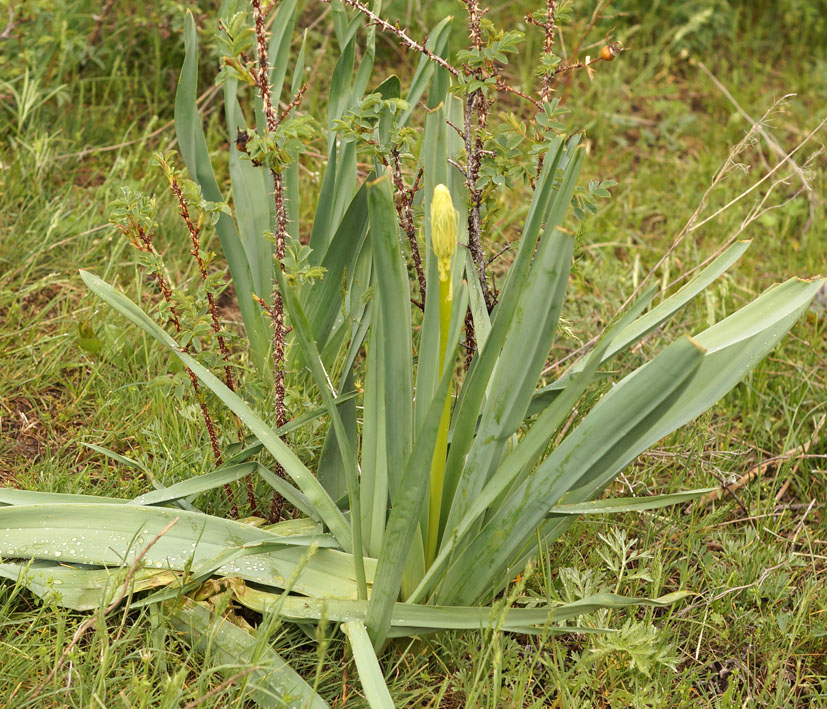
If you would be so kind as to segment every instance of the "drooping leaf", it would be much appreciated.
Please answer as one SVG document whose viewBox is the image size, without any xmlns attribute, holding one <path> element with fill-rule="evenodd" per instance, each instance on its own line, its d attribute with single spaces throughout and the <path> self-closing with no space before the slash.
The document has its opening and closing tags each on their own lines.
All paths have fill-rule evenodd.
<svg viewBox="0 0 827 709">
<path fill-rule="evenodd" d="M 346 551 L 351 550 L 351 534 L 349 526 L 341 512 L 316 478 L 293 452 L 257 414 L 234 392 L 192 357 L 180 349 L 171 337 L 128 298 L 91 273 L 81 271 L 81 277 L 93 292 L 171 351 L 244 422 L 296 483 Z"/>
</svg>

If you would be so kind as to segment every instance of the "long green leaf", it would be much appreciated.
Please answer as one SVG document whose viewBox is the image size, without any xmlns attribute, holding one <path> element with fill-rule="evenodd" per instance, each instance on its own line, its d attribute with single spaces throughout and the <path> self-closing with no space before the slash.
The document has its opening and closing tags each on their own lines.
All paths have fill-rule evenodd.
<svg viewBox="0 0 827 709">
<path fill-rule="evenodd" d="M 675 400 L 646 425 L 640 426 L 589 466 L 561 500 L 563 504 L 579 503 L 596 497 L 626 464 L 662 437 L 699 415 L 722 397 L 746 375 L 775 345 L 806 309 L 825 280 L 806 281 L 792 279 L 768 290 L 753 302 L 694 338 L 706 351 L 691 385 L 685 388 Z M 649 376 L 657 358 L 628 376 L 613 388 L 603 399 L 621 411 L 633 397 L 632 391 L 639 386 L 641 377 Z M 572 517 L 566 516 L 547 520 L 540 530 L 540 536 L 547 544 L 568 528 Z M 521 553 L 513 555 L 511 565 L 518 568 L 533 551 L 526 549 Z"/>
<path fill-rule="evenodd" d="M 422 604 L 394 603 L 391 616 L 391 626 L 396 629 L 414 629 L 426 631 L 500 629 L 511 632 L 527 632 L 533 629 L 545 628 L 550 632 L 575 632 L 570 626 L 550 626 L 603 608 L 619 608 L 643 605 L 666 607 L 692 594 L 679 591 L 654 599 L 623 596 L 609 593 L 600 593 L 572 602 L 532 608 L 493 608 L 489 606 L 438 606 Z M 235 590 L 235 597 L 241 604 L 259 612 L 266 612 L 278 604 L 279 614 L 290 621 L 325 620 L 338 622 L 363 621 L 366 617 L 368 603 L 362 601 L 331 599 L 309 599 L 294 597 L 283 598 L 279 595 L 245 586 Z"/>
<path fill-rule="evenodd" d="M 373 709 L 394 709 L 394 705 L 365 626 L 363 622 L 356 620 L 343 623 L 342 628 L 348 638 L 364 692 L 369 705 Z"/>
<path fill-rule="evenodd" d="M 254 292 L 268 304 L 272 304 L 273 272 L 273 244 L 264 238 L 264 232 L 273 230 L 270 207 L 272 200 L 267 172 L 263 167 L 257 167 L 238 150 L 234 140 L 239 131 L 248 129 L 237 96 L 237 79 L 228 79 L 224 85 L 225 114 L 229 135 L 234 139 L 229 142 L 229 165 L 234 211 L 238 225 L 239 234 L 250 268 Z M 237 291 L 239 299 L 250 294 Z"/>
<path fill-rule="evenodd" d="M 118 504 L 129 504 L 129 500 L 120 498 L 79 494 L 56 493 L 24 490 L 4 487 L 0 489 L 0 505 L 16 506 L 23 505 L 34 505 L 60 503 L 70 504 L 83 503 Z"/>
<path fill-rule="evenodd" d="M 343 279 L 353 279 L 356 261 L 367 235 L 368 219 L 367 192 L 363 185 L 353 198 L 324 256 L 319 263 L 325 270 L 324 277 L 301 291 L 301 302 L 311 326 L 314 339 L 321 344 L 321 350 L 331 337 L 336 319 L 342 317 L 342 291 L 345 286 Z"/>
<path fill-rule="evenodd" d="M 142 494 L 132 500 L 132 504 L 143 505 L 156 505 L 176 500 L 217 488 L 245 477 L 256 471 L 256 463 L 244 463 L 237 465 L 224 467 L 216 471 L 199 476 L 195 476 L 165 488 Z"/>
<path fill-rule="evenodd" d="M 418 530 L 418 525 L 428 490 L 431 458 L 435 444 L 442 411 L 454 370 L 453 363 L 467 305 L 467 289 L 463 288 L 453 295 L 458 301 L 454 309 L 449 335 L 443 372 L 429 407 L 428 415 L 422 428 L 418 431 L 414 448 L 408 460 L 396 494 L 392 495 L 393 506 L 384 535 L 366 621 L 375 647 L 381 646 L 387 636 L 393 604 L 398 598 L 403 578 L 403 571 Z"/>
<path fill-rule="evenodd" d="M 185 599 L 169 604 L 168 609 L 170 622 L 177 631 L 186 637 L 189 643 L 227 676 L 234 676 L 240 672 L 254 668 L 248 675 L 247 694 L 259 707 L 294 707 L 298 709 L 326 709 L 329 705 L 268 645 L 262 645 L 256 637 L 225 619 L 216 617 L 206 604 Z"/>
<path fill-rule="evenodd" d="M 714 491 L 720 488 L 701 488 L 675 493 L 638 497 L 611 498 L 581 503 L 558 505 L 551 507 L 548 513 L 548 517 L 563 516 L 576 516 L 596 514 L 610 514 L 626 512 L 636 512 L 657 509 L 687 502 Z"/>
<path fill-rule="evenodd" d="M 398 230 L 390 180 L 387 175 L 367 185 L 370 222 L 370 242 L 373 255 L 383 338 L 384 361 L 380 365 L 380 374 L 385 380 L 386 445 L 390 493 L 393 499 L 412 448 L 413 422 L 413 389 L 411 325 L 408 276 L 399 246 Z"/>
<path fill-rule="evenodd" d="M 87 611 L 107 606 L 121 591 L 127 572 L 126 568 L 109 569 L 83 565 L 73 565 L 42 560 L 0 563 L 0 576 L 19 583 L 47 603 L 74 610 Z M 179 574 L 170 570 L 146 569 L 135 569 L 130 581 L 130 591 L 137 593 L 177 582 Z"/>
<path fill-rule="evenodd" d="M 175 100 L 175 121 L 176 135 L 183 159 L 191 176 L 201 187 L 205 198 L 212 201 L 224 201 L 213 172 L 207 145 L 196 104 L 196 96 L 198 81 L 198 44 L 195 23 L 192 13 L 188 11 L 185 18 L 184 31 L 185 56 L 180 75 Z M 267 376 L 270 370 L 268 354 L 270 344 L 265 323 L 258 306 L 249 295 L 253 292 L 253 281 L 249 264 L 233 220 L 228 215 L 221 213 L 216 226 L 222 249 L 227 260 L 236 291 L 239 295 L 238 301 L 250 344 L 253 361 L 262 375 Z"/>
<path fill-rule="evenodd" d="M 601 364 L 606 362 L 634 344 L 665 322 L 726 271 L 740 258 L 750 245 L 751 241 L 742 241 L 734 244 L 673 295 L 665 299 L 647 313 L 636 320 L 618 333 L 605 354 Z M 560 390 L 564 389 L 572 376 L 582 369 L 585 360 L 580 360 L 566 371 L 560 378 L 535 393 L 529 415 L 535 413 L 550 403 Z"/>
<path fill-rule="evenodd" d="M 389 502 L 385 417 L 385 379 L 381 375 L 380 365 L 384 360 L 381 314 L 377 308 L 373 316 L 366 356 L 361 446 L 362 468 L 361 484 L 363 495 L 363 528 L 366 547 L 372 555 L 378 557 L 383 538 Z"/>
<path fill-rule="evenodd" d="M 490 590 L 495 577 L 517 557 L 520 550 L 533 535 L 549 509 L 570 489 L 576 486 L 603 457 L 638 434 L 639 430 L 651 427 L 693 380 L 703 357 L 703 350 L 689 338 L 684 338 L 671 345 L 650 363 L 649 372 L 629 386 L 624 397 L 605 396 L 580 424 L 521 486 L 513 491 L 500 510 L 489 519 L 476 537 L 465 542 L 437 590 L 437 598 L 440 603 L 464 603 L 473 601 Z"/>
<path fill-rule="evenodd" d="M 452 502 L 464 465 L 465 457 L 473 441 L 491 375 L 495 368 L 510 320 L 519 300 L 519 291 L 525 281 L 540 231 L 554 193 L 554 179 L 565 152 L 563 140 L 557 140 L 545 154 L 544 169 L 538 181 L 515 261 L 509 272 L 508 287 L 504 289 L 495 312 L 496 329 L 488 337 L 483 348 L 478 351 L 467 374 L 454 410 L 452 441 L 447 462 L 444 499 Z M 443 519 L 448 519 L 450 515 L 442 514 Z M 454 518 L 460 517 L 454 512 Z"/>
<path fill-rule="evenodd" d="M 457 525 L 445 528 L 451 530 L 439 553 L 420 584 L 408 601 L 418 601 L 431 591 L 451 557 L 454 548 L 474 526 L 488 514 L 502 506 L 501 499 L 509 489 L 522 482 L 534 466 L 558 428 L 569 415 L 572 408 L 589 385 L 605 352 L 618 332 L 640 315 L 654 296 L 655 288 L 651 287 L 645 291 L 626 313 L 613 325 L 608 328 L 589 355 L 583 368 L 572 380 L 561 395 L 551 405 L 547 407 L 494 474 L 482 491 L 472 502 L 467 513 Z"/>
<path fill-rule="evenodd" d="M 610 481 L 618 471 L 640 453 L 669 433 L 695 418 L 723 397 L 776 346 L 781 338 L 805 311 L 825 280 L 804 281 L 799 279 L 792 279 L 771 288 L 740 310 L 693 338 L 706 352 L 693 385 L 685 390 L 669 409 L 636 439 L 628 441 L 628 449 L 619 452 L 615 459 L 608 458 L 591 470 L 588 476 L 581 480 L 566 502 L 578 502 L 588 499 Z M 645 376 L 653 362 L 649 362 L 628 376 L 610 392 L 612 398 L 625 397 L 625 387 L 631 387 L 637 378 Z"/>
<path fill-rule="evenodd" d="M 351 533 L 348 523 L 341 512 L 316 478 L 293 452 L 280 439 L 275 433 L 240 397 L 193 358 L 178 348 L 174 340 L 135 304 L 104 281 L 90 273 L 81 270 L 81 277 L 93 292 L 171 351 L 248 426 L 253 433 L 282 466 L 309 500 L 345 550 L 351 551 Z"/>
<path fill-rule="evenodd" d="M 306 361 L 327 409 L 335 431 L 339 450 L 346 475 L 350 506 L 355 572 L 361 598 L 367 598 L 367 592 L 364 573 L 360 492 L 356 455 L 349 436 L 345 428 L 335 401 L 335 395 L 314 340 L 310 325 L 305 315 L 295 291 L 290 287 L 282 273 L 277 268 L 278 285 L 286 304 L 297 340 L 304 353 Z"/>
<path fill-rule="evenodd" d="M 446 467 L 444 505 L 450 507 L 445 528 L 456 526 L 498 463 L 505 438 L 515 432 L 521 423 L 549 349 L 564 296 L 573 246 L 571 237 L 558 229 L 571 201 L 583 156 L 575 141 L 570 147 L 564 174 L 558 189 L 549 189 L 544 231 L 537 247 L 538 257 L 525 267 L 522 281 L 518 280 L 513 265 L 482 354 L 466 379 L 456 413 L 451 449 Z M 536 342 L 525 362 L 525 348 Z M 481 412 L 482 420 L 478 426 L 477 417 Z"/>
<path fill-rule="evenodd" d="M 75 503 L 31 505 L 0 508 L 0 557 L 23 559 L 43 559 L 63 562 L 113 566 L 128 566 L 159 532 L 177 517 L 179 521 L 147 551 L 142 563 L 148 568 L 181 570 L 207 562 L 221 553 L 247 545 L 271 542 L 285 548 L 263 554 L 236 559 L 222 567 L 218 573 L 281 588 L 303 558 L 302 548 L 312 544 L 335 546 L 334 539 L 318 534 L 308 535 L 282 534 L 203 514 L 158 507 Z M 352 556 L 324 547 L 317 552 L 303 570 L 295 585 L 296 591 L 320 597 L 335 595 L 348 598 L 357 596 L 357 587 L 353 582 Z M 370 568 L 371 581 L 375 566 Z"/>
</svg>

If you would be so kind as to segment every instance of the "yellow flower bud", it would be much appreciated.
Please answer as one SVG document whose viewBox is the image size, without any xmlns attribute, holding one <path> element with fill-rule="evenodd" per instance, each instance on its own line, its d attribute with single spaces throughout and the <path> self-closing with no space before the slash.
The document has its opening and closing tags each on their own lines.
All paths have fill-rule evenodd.
<svg viewBox="0 0 827 709">
<path fill-rule="evenodd" d="M 449 279 L 450 273 L 451 261 L 457 246 L 457 214 L 454 208 L 449 188 L 442 184 L 435 186 L 431 206 L 431 236 L 433 248 L 438 263 L 439 275 L 440 280 L 444 281 Z"/>
</svg>

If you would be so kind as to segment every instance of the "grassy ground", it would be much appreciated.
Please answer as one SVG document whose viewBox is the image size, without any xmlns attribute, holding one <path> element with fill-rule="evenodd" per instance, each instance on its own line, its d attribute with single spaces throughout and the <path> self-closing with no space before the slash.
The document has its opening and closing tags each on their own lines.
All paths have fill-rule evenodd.
<svg viewBox="0 0 827 709">
<path fill-rule="evenodd" d="M 181 2 L 142 8 L 117 0 L 100 25 L 89 0 L 33 1 L 18 9 L 0 49 L 0 307 L 0 481 L 5 485 L 49 491 L 136 495 L 151 487 L 140 472 L 108 461 L 82 443 L 104 445 L 145 463 L 163 484 L 209 467 L 209 448 L 192 403 L 179 390 L 165 357 L 86 292 L 76 273 L 81 266 L 119 283 L 136 300 L 150 295 L 130 250 L 106 223 L 107 206 L 125 184 L 138 188 L 160 184 L 148 163 L 152 151 L 172 144 L 172 96 L 181 56 Z M 735 494 L 707 507 L 580 522 L 545 558 L 528 585 L 529 592 L 576 598 L 600 587 L 648 597 L 680 586 L 698 594 L 668 611 L 604 614 L 595 621 L 623 630 L 618 636 L 548 639 L 461 632 L 389 648 L 382 662 L 398 706 L 827 706 L 827 472 L 824 428 L 807 452 L 776 462 Z M 794 18 L 734 15 L 735 39 L 674 13 L 634 15 L 635 2 L 607 9 L 587 45 L 610 29 L 633 50 L 602 68 L 592 84 L 580 73 L 565 92 L 572 127 L 586 127 L 589 143 L 586 177 L 618 180 L 614 198 L 586 223 L 565 319 L 569 329 L 551 357 L 562 358 L 597 331 L 633 287 L 637 262 L 642 273 L 655 264 L 697 206 L 717 169 L 750 125 L 696 62 L 700 60 L 732 93 L 745 112 L 758 118 L 784 94 L 797 93 L 775 110 L 768 125 L 776 141 L 789 151 L 820 122 L 827 100 L 827 66 L 818 23 L 795 24 Z M 85 640 L 39 698 L 28 703 L 27 691 L 49 672 L 82 616 L 37 604 L 27 593 L 6 584 L 0 585 L 0 698 L 9 706 L 180 706 L 203 699 L 202 706 L 245 706 L 243 681 L 221 689 L 222 678 L 168 633 L 163 618 L 146 612 L 110 618 Z M 670 437 L 625 470 L 616 489 L 652 493 L 717 484 L 808 442 L 827 407 L 827 320 L 813 310 L 753 374 L 708 414 Z M 807 171 L 815 195 L 812 221 L 807 193 L 758 218 L 743 235 L 755 241 L 741 262 L 663 334 L 702 329 L 780 278 L 827 273 L 824 194 L 827 160 L 816 156 Z M 336 706 L 365 706 L 341 637 L 333 634 L 325 657 L 298 630 L 277 628 L 272 642 L 309 678 L 319 668 L 321 693 Z M 656 277 L 669 281 L 713 253 L 739 226 L 754 201 L 751 195 L 719 218 L 690 233 Z M 747 171 L 734 169 L 710 198 L 705 215 L 734 198 L 779 159 L 762 140 L 737 156 Z M 168 262 L 181 283 L 194 276 L 182 230 L 168 201 L 161 230 Z M 504 194 L 504 211 L 487 245 L 492 251 L 516 236 L 521 200 Z M 323 45 L 329 32 L 313 6 L 302 17 L 314 48 Z M 416 4 L 393 3 L 389 12 L 415 24 L 423 16 Z M 303 457 L 312 459 L 319 441 L 311 433 L 292 441 Z M 802 186 L 795 175 L 774 190 L 781 204 Z M 378 63 L 398 69 L 397 50 L 383 40 Z M 590 14 L 584 6 L 576 27 L 563 36 L 570 50 Z M 425 24 L 441 11 L 463 14 L 449 2 L 428 7 Z M 514 25 L 521 14 L 501 7 L 497 16 Z M 653 338 L 631 361 L 659 347 L 663 339 Z M 203 507 L 221 513 L 223 500 L 216 494 Z M 815 148 L 808 144 L 795 158 L 802 166 Z M 531 68 L 517 67 L 513 77 L 531 81 Z M 323 101 L 322 86 L 307 101 Z M 213 122 L 215 148 L 222 141 Z"/>
</svg>

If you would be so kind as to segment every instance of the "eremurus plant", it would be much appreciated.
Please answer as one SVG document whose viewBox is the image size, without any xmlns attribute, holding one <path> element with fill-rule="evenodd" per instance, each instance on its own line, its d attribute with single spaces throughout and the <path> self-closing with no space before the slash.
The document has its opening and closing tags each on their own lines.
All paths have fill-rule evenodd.
<svg viewBox="0 0 827 709">
<path fill-rule="evenodd" d="M 473 245 L 499 179 L 497 139 L 470 131 L 486 124 L 488 100 L 505 89 L 495 70 L 515 48 L 517 38 L 480 22 L 478 4 L 469 2 L 473 34 L 463 70 L 443 58 L 449 23 L 442 22 L 421 46 L 421 60 L 403 100 L 400 80 L 390 79 L 368 94 L 375 28 L 371 25 L 358 69 L 354 65 L 362 16 L 349 17 L 339 2 L 331 15 L 341 52 L 331 81 L 325 146 L 328 159 L 306 245 L 299 240 L 297 163 L 312 126 L 293 99 L 301 95 L 304 42 L 295 61 L 291 92 L 283 92 L 298 3 L 283 1 L 262 61 L 263 16 L 257 2 L 254 21 L 224 2 L 222 76 L 228 134 L 246 136 L 228 150 L 233 209 L 228 208 L 213 171 L 195 102 L 197 40 L 192 15 L 185 22 L 186 55 L 175 102 L 180 153 L 205 202 L 215 205 L 215 226 L 236 292 L 249 345 L 248 358 L 259 378 L 274 380 L 268 323 L 280 302 L 287 327 L 283 373 L 312 384 L 323 406 L 286 422 L 240 378 L 219 378 L 196 352 L 113 286 L 87 271 L 80 274 L 91 291 L 180 360 L 188 373 L 238 418 L 254 440 L 207 473 L 129 500 L 0 489 L 0 574 L 25 584 L 34 594 L 72 608 L 92 610 L 123 596 L 136 606 L 164 603 L 173 624 L 199 648 L 214 642 L 224 664 L 253 663 L 254 634 L 220 620 L 229 603 L 244 605 L 280 623 L 342 622 L 371 706 L 393 706 L 375 654 L 391 638 L 458 629 L 494 628 L 521 633 L 593 632 L 602 629 L 570 625 L 594 609 L 671 604 L 687 594 L 680 588 L 657 598 L 629 598 L 605 591 L 570 603 L 491 609 L 490 602 L 580 515 L 654 509 L 690 499 L 708 490 L 624 499 L 598 499 L 620 471 L 645 449 L 715 404 L 761 360 L 802 314 L 824 281 L 787 280 L 706 330 L 679 338 L 617 381 L 576 424 L 565 426 L 608 362 L 652 333 L 733 265 L 749 245 L 737 241 L 675 292 L 652 304 L 656 288 L 646 289 L 597 339 L 593 348 L 554 382 L 538 389 L 560 318 L 576 243 L 566 215 L 590 204 L 576 183 L 585 153 L 579 137 L 555 132 L 548 80 L 537 100 L 539 136 L 528 140 L 531 167 L 522 173 L 534 186 L 510 268 L 498 293 L 489 293 Z M 252 475 L 261 477 L 301 514 L 299 518 L 261 527 L 204 513 L 195 506 L 198 494 Z M 314 689 L 269 648 L 254 661 L 251 699 L 264 706 L 326 706 Z M 284 440 L 286 433 L 322 414 L 331 423 L 320 458 L 307 465 Z M 422 214 L 425 290 L 413 283 L 403 247 L 413 209 Z M 423 97 L 428 107 L 417 154 L 379 148 L 409 126 L 413 109 Z M 400 164 L 422 177 L 420 195 L 398 210 Z M 471 311 L 470 368 L 458 374 L 459 342 Z M 358 156 L 372 158 L 367 178 L 357 172 Z M 276 123 L 268 119 L 280 101 L 290 108 Z M 269 94 L 260 91 L 269 67 Z M 424 291 L 421 311 L 411 300 Z M 543 22 L 553 23 L 553 2 Z M 224 371 L 223 355 L 212 364 Z M 362 14 L 366 6 L 346 0 Z"/>
</svg>

